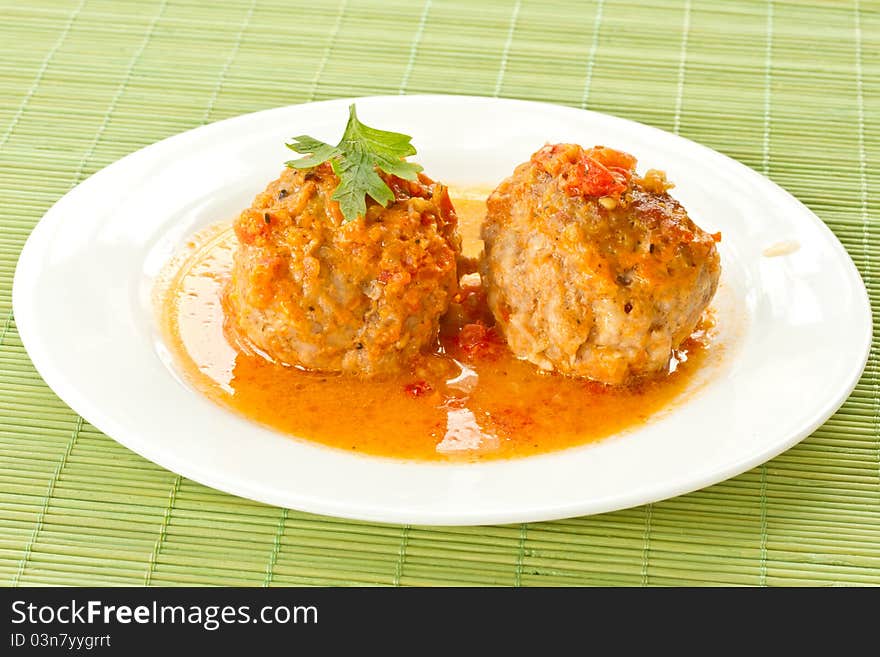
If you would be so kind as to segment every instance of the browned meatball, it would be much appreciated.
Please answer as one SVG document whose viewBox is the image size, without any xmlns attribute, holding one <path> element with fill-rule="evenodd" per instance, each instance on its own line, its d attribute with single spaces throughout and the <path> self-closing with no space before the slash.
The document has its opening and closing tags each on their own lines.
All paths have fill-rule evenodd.
<svg viewBox="0 0 880 657">
<path fill-rule="evenodd" d="M 456 260 L 460 247 L 455 215 L 445 187 L 423 176 L 414 183 L 386 176 L 396 199 L 386 208 L 369 201 L 366 215 L 344 224 L 337 202 L 331 198 L 339 182 L 328 163 L 308 171 L 285 169 L 234 223 L 239 243 L 226 302 L 236 329 L 254 346 L 277 361 L 316 370 L 355 373 L 369 376 L 391 372 L 404 367 L 422 350 L 435 342 L 439 321 L 457 287 Z"/>
<path fill-rule="evenodd" d="M 578 145 L 560 144 L 542 148 L 494 190 L 488 200 L 488 214 L 482 233 L 486 248 L 482 269 L 489 305 L 513 352 L 544 369 L 612 384 L 626 383 L 631 378 L 663 371 L 668 367 L 673 349 L 691 334 L 716 289 L 721 269 L 715 243 L 720 237 L 707 234 L 689 219 L 685 209 L 666 192 L 668 185 L 662 172 L 650 171 L 642 179 L 634 174 L 635 157 L 600 146 L 586 151 Z"/>
</svg>

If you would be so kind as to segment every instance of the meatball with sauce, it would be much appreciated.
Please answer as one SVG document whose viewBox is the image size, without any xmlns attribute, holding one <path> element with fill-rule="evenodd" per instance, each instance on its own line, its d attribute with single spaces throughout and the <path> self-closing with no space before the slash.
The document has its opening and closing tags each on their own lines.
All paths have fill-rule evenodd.
<svg viewBox="0 0 880 657">
<path fill-rule="evenodd" d="M 673 351 L 693 332 L 700 317 L 714 295 L 721 271 L 716 244 L 721 235 L 710 235 L 693 223 L 682 206 L 666 192 L 671 186 L 662 172 L 650 170 L 642 178 L 635 174 L 635 157 L 600 145 L 589 150 L 573 144 L 555 144 L 540 149 L 494 190 L 488 200 L 488 214 L 482 230 L 485 252 L 481 272 L 492 312 L 513 353 L 545 369 L 611 384 L 623 384 L 636 377 L 667 371 Z"/>
<path fill-rule="evenodd" d="M 422 350 L 435 344 L 440 317 L 445 313 L 458 285 L 456 261 L 461 248 L 456 216 L 445 187 L 420 174 L 417 182 L 382 175 L 396 197 L 386 208 L 369 200 L 365 215 L 345 223 L 337 202 L 331 198 L 339 181 L 328 163 L 307 171 L 288 168 L 240 215 L 234 226 L 238 244 L 226 300 L 233 328 L 250 345 L 276 361 L 315 370 L 372 376 L 403 369 Z"/>
</svg>

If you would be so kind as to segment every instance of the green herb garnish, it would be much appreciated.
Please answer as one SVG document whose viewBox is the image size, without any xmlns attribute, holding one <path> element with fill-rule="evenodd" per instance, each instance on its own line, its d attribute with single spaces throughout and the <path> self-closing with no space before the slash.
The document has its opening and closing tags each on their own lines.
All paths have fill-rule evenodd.
<svg viewBox="0 0 880 657">
<path fill-rule="evenodd" d="M 303 158 L 286 162 L 287 167 L 302 169 L 312 168 L 329 160 L 340 182 L 332 197 L 339 203 L 345 223 L 365 214 L 367 195 L 385 208 L 395 197 L 389 187 L 378 174 L 377 170 L 408 180 L 415 180 L 422 167 L 418 164 L 406 162 L 404 158 L 417 152 L 408 135 L 368 127 L 358 120 L 353 103 L 349 108 L 349 120 L 341 140 L 336 147 L 308 136 L 299 136 L 286 146 L 297 153 L 306 154 Z"/>
</svg>

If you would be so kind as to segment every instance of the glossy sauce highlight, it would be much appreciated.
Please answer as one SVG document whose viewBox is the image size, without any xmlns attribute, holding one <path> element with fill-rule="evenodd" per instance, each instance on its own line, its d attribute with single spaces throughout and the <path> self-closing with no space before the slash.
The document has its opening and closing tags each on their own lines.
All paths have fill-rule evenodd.
<svg viewBox="0 0 880 657">
<path fill-rule="evenodd" d="M 488 344 L 488 349 L 472 349 L 473 344 L 463 344 L 458 336 L 462 313 L 449 313 L 437 350 L 414 370 L 381 380 L 362 380 L 353 377 L 305 371 L 274 363 L 246 347 L 226 326 L 222 297 L 230 270 L 236 240 L 229 224 L 209 229 L 195 238 L 188 253 L 169 264 L 165 288 L 159 299 L 162 328 L 177 365 L 191 385 L 216 402 L 262 424 L 292 436 L 363 454 L 421 460 L 477 460 L 528 456 L 586 444 L 638 426 L 688 392 L 701 365 L 712 352 L 709 330 L 701 326 L 676 355 L 671 374 L 621 388 L 541 372 L 529 363 L 515 359 L 502 344 Z M 453 195 L 466 255 L 476 255 L 480 250 L 479 229 L 485 210 L 484 193 L 462 191 Z M 470 300 L 480 304 L 478 294 Z"/>
</svg>

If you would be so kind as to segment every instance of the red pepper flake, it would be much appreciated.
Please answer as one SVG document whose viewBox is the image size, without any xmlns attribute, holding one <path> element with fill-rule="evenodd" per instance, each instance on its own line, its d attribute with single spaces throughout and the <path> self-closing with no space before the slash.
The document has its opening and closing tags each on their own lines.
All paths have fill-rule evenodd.
<svg viewBox="0 0 880 657">
<path fill-rule="evenodd" d="M 489 419 L 493 429 L 499 434 L 503 436 L 515 436 L 519 434 L 524 430 L 535 424 L 535 420 L 527 410 L 509 407 L 499 409 L 494 411 Z"/>
<path fill-rule="evenodd" d="M 495 360 L 502 354 L 505 344 L 503 339 L 495 327 L 486 327 L 481 321 L 476 323 L 466 324 L 462 327 L 456 339 L 458 347 L 468 359 L 476 359 Z"/>
<path fill-rule="evenodd" d="M 404 388 L 404 392 L 412 398 L 419 398 L 433 391 L 433 388 L 427 381 L 421 380 L 405 385 Z"/>
</svg>

